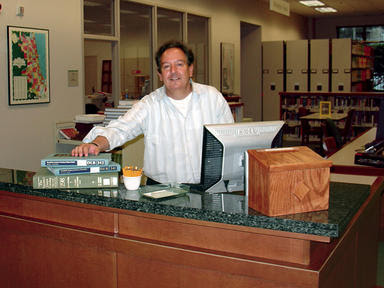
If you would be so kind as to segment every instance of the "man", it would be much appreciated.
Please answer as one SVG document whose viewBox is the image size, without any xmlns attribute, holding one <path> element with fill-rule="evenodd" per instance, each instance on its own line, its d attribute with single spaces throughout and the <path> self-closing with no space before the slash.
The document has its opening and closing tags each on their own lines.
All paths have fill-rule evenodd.
<svg viewBox="0 0 384 288">
<path fill-rule="evenodd" d="M 156 56 L 156 62 L 158 69 L 158 75 L 164 85 L 145 97 L 131 108 L 125 115 L 110 123 L 107 127 L 94 127 L 83 140 L 84 144 L 78 146 L 72 150 L 72 156 L 85 156 L 113 149 L 144 133 L 145 150 L 144 155 L 144 173 L 150 179 L 151 183 L 200 183 L 200 172 L 203 128 L 203 124 L 233 123 L 233 116 L 227 103 L 219 91 L 213 87 L 192 82 L 194 56 L 192 52 L 180 42 L 168 42 L 158 49 Z"/>
</svg>

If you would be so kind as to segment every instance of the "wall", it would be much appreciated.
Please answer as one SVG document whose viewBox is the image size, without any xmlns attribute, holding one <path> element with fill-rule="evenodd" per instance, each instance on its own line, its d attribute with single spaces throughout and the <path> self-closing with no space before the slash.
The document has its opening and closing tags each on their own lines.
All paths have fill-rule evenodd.
<svg viewBox="0 0 384 288">
<path fill-rule="evenodd" d="M 84 101 L 82 96 L 83 92 L 83 66 L 81 29 L 81 1 L 75 0 L 68 0 L 64 1 L 58 0 L 3 0 L 0 15 L 0 127 L 1 142 L 0 148 L 0 167 L 7 168 L 14 168 L 35 171 L 40 167 L 40 159 L 44 156 L 55 151 L 54 134 L 55 122 L 72 120 L 76 114 L 83 113 Z M 51 102 L 47 104 L 8 106 L 8 99 L 7 38 L 7 25 L 49 29 L 50 43 L 50 84 Z M 67 70 L 79 70 L 79 87 L 67 87 Z M 21 4 L 25 7 L 25 13 L 23 17 L 16 16 L 16 7 Z"/>
</svg>

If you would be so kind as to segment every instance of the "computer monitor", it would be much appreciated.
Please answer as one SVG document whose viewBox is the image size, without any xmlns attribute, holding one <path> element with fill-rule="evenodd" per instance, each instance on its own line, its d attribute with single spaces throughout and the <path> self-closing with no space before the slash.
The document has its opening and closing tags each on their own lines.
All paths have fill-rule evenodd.
<svg viewBox="0 0 384 288">
<path fill-rule="evenodd" d="M 245 152 L 250 149 L 261 149 L 278 147 L 282 147 L 282 138 L 284 121 L 266 121 L 264 122 L 247 122 L 227 124 L 218 124 L 204 125 L 202 157 L 201 178 L 200 185 L 205 192 L 223 192 L 244 191 L 245 160 Z"/>
</svg>

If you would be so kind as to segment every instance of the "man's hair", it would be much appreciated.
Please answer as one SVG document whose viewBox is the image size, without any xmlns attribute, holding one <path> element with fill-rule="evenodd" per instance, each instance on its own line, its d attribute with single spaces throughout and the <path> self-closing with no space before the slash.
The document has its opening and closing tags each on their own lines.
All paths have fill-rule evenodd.
<svg viewBox="0 0 384 288">
<path fill-rule="evenodd" d="M 177 48 L 181 49 L 184 53 L 187 59 L 187 63 L 189 67 L 194 61 L 194 55 L 192 51 L 185 45 L 181 42 L 172 40 L 172 41 L 167 42 L 160 47 L 156 53 L 155 58 L 158 72 L 161 73 L 161 57 L 165 51 L 171 48 Z"/>
</svg>

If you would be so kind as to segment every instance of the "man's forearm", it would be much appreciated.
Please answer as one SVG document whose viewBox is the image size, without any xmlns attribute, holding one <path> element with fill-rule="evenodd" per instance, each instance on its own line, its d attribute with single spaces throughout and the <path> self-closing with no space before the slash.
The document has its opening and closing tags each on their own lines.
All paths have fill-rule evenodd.
<svg viewBox="0 0 384 288">
<path fill-rule="evenodd" d="M 108 150 L 110 146 L 108 141 L 106 137 L 102 136 L 97 136 L 91 143 L 96 145 L 98 148 L 100 152 Z"/>
</svg>

